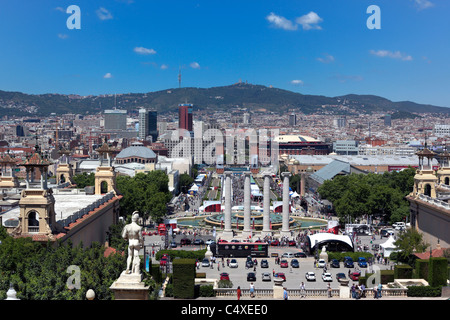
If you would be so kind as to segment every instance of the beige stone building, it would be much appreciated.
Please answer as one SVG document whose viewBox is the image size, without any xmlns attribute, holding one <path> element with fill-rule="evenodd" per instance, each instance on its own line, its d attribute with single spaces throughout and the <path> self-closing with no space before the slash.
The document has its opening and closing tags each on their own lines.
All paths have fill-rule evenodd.
<svg viewBox="0 0 450 320">
<path fill-rule="evenodd" d="M 85 246 L 89 246 L 94 242 L 104 243 L 107 239 L 107 231 L 111 225 L 117 223 L 119 215 L 119 202 L 122 196 L 118 194 L 115 188 L 115 173 L 114 168 L 110 166 L 109 147 L 105 144 L 98 150 L 101 156 L 102 164 L 97 171 L 95 177 L 95 194 L 86 194 L 85 190 L 68 187 L 62 189 L 60 185 L 49 187 L 47 181 L 48 168 L 52 163 L 40 154 L 38 150 L 22 164 L 27 169 L 26 189 L 20 190 L 21 195 L 18 206 L 4 212 L 0 213 L 0 221 L 10 234 L 15 237 L 31 237 L 34 241 L 38 241 L 43 243 L 60 241 L 65 242 L 70 239 L 75 246 L 81 243 Z M 40 182 L 33 181 L 30 177 L 34 176 L 35 171 L 40 172 Z"/>
</svg>

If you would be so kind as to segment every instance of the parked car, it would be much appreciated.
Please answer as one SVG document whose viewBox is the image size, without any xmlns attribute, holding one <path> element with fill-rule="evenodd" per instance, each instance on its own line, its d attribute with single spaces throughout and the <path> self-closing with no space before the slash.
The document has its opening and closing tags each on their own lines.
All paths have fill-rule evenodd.
<svg viewBox="0 0 450 320">
<path fill-rule="evenodd" d="M 207 245 L 211 245 L 216 243 L 215 240 L 211 239 L 209 239 L 204 243 Z"/>
<path fill-rule="evenodd" d="M 292 258 L 294 257 L 294 253 L 290 252 L 286 252 L 282 254 L 282 258 Z"/>
<path fill-rule="evenodd" d="M 296 242 L 294 240 L 290 240 L 289 242 L 289 246 L 296 246 Z"/>
<path fill-rule="evenodd" d="M 354 281 L 358 281 L 361 274 L 360 272 L 354 272 L 350 274 L 350 279 Z"/>
<path fill-rule="evenodd" d="M 268 268 L 269 266 L 269 264 L 267 260 L 266 259 L 262 259 L 260 264 L 261 268 Z"/>
<path fill-rule="evenodd" d="M 305 277 L 307 281 L 315 281 L 316 279 L 315 273 L 313 272 L 306 272 Z"/>
<path fill-rule="evenodd" d="M 228 281 L 230 280 L 229 275 L 228 273 L 221 273 L 220 276 L 220 280 L 228 280 Z"/>
<path fill-rule="evenodd" d="M 180 240 L 180 244 L 183 245 L 189 245 L 191 244 L 191 240 L 187 238 L 184 238 Z"/>
<path fill-rule="evenodd" d="M 210 265 L 210 261 L 206 258 L 202 260 L 202 267 L 209 267 Z"/>
<path fill-rule="evenodd" d="M 256 281 L 256 274 L 253 272 L 249 272 L 247 275 L 247 281 Z"/>
<path fill-rule="evenodd" d="M 359 267 L 364 268 L 368 267 L 367 266 L 367 262 L 365 258 L 363 257 L 359 257 L 358 259 L 358 263 Z"/>
<path fill-rule="evenodd" d="M 274 240 L 269 244 L 272 246 L 277 246 L 281 243 L 277 240 Z"/>
<path fill-rule="evenodd" d="M 175 241 L 172 241 L 170 245 L 172 249 L 173 248 L 176 248 L 177 246 L 177 245 Z"/>
<path fill-rule="evenodd" d="M 299 268 L 299 263 L 297 259 L 292 259 L 291 262 L 291 267 L 295 268 Z"/>
<path fill-rule="evenodd" d="M 274 277 L 284 279 L 282 280 L 286 281 L 286 277 L 284 273 L 276 273 Z"/>
<path fill-rule="evenodd" d="M 253 268 L 254 263 L 253 262 L 252 260 L 247 260 L 246 263 L 246 268 Z"/>
<path fill-rule="evenodd" d="M 194 241 L 194 245 L 200 245 L 204 244 L 204 240 L 200 239 L 195 239 Z"/>
<path fill-rule="evenodd" d="M 271 274 L 267 272 L 266 272 L 262 274 L 262 281 L 271 281 Z"/>
<path fill-rule="evenodd" d="M 322 280 L 326 282 L 332 282 L 332 277 L 331 273 L 325 272 L 327 273 L 323 273 L 322 276 Z"/>
<path fill-rule="evenodd" d="M 330 266 L 334 268 L 339 268 L 340 266 L 340 262 L 336 259 L 332 259 Z"/>
<path fill-rule="evenodd" d="M 302 252 L 296 252 L 295 254 L 294 252 L 294 257 L 306 258 L 306 256 L 307 258 L 306 253 Z"/>
<path fill-rule="evenodd" d="M 347 256 L 348 257 L 344 257 L 344 267 L 351 268 L 355 267 L 354 266 L 354 263 L 352 258 Z"/>
<path fill-rule="evenodd" d="M 288 261 L 284 259 L 280 261 L 280 267 L 283 268 L 287 268 L 288 266 Z"/>
<path fill-rule="evenodd" d="M 236 259 L 234 259 L 234 258 L 230 260 L 229 265 L 230 268 L 236 268 L 238 267 L 238 263 Z"/>
<path fill-rule="evenodd" d="M 345 273 L 337 273 L 336 276 L 337 281 L 340 282 L 342 281 L 340 280 L 346 280 L 346 276 Z"/>
<path fill-rule="evenodd" d="M 326 263 L 324 259 L 319 259 L 318 263 L 318 267 L 320 268 L 324 268 L 326 265 Z"/>
</svg>

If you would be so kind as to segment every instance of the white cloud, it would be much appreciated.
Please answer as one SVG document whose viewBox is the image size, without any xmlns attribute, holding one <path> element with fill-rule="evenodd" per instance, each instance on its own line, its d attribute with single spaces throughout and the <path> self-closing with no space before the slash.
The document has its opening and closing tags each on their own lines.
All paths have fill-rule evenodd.
<svg viewBox="0 0 450 320">
<path fill-rule="evenodd" d="M 190 63 L 190 67 L 194 69 L 200 69 L 200 67 L 199 63 L 195 62 L 191 62 L 193 63 Z"/>
<path fill-rule="evenodd" d="M 420 10 L 423 10 L 434 6 L 434 5 L 431 1 L 427 0 L 414 0 L 415 3 L 417 8 Z"/>
<path fill-rule="evenodd" d="M 295 24 L 291 21 L 281 16 L 279 16 L 271 12 L 266 18 L 271 24 L 272 26 L 286 30 L 297 30 L 297 25 Z"/>
<path fill-rule="evenodd" d="M 296 79 L 298 80 L 293 80 L 292 79 L 291 84 L 296 85 L 302 85 L 305 83 L 301 80 Z"/>
<path fill-rule="evenodd" d="M 60 39 L 67 39 L 69 36 L 67 34 L 63 34 L 59 33 L 58 36 Z"/>
<path fill-rule="evenodd" d="M 322 29 L 318 24 L 324 20 L 318 16 L 317 13 L 311 11 L 311 12 L 296 19 L 296 22 L 302 26 L 304 30 L 317 29 L 319 30 Z"/>
<path fill-rule="evenodd" d="M 156 54 L 156 51 L 154 49 L 150 49 L 142 47 L 136 47 L 133 49 L 135 53 L 141 54 L 143 55 Z"/>
<path fill-rule="evenodd" d="M 370 50 L 370 53 L 373 55 L 380 57 L 386 57 L 394 59 L 399 59 L 405 61 L 409 61 L 413 60 L 412 56 L 404 54 L 399 51 L 380 50 L 374 51 L 376 50 Z"/>
<path fill-rule="evenodd" d="M 56 7 L 55 10 L 65 13 L 66 13 L 66 10 L 64 8 L 60 7 Z"/>
<path fill-rule="evenodd" d="M 331 55 L 327 54 L 324 54 L 324 57 L 321 57 L 317 58 L 317 60 L 323 63 L 329 63 L 334 62 L 335 58 Z"/>
<path fill-rule="evenodd" d="M 106 9 L 104 7 L 100 7 L 96 12 L 97 15 L 100 20 L 106 20 L 113 19 L 113 17 L 111 13 Z"/>
<path fill-rule="evenodd" d="M 108 79 L 112 78 L 112 74 L 110 73 L 106 73 L 103 77 L 104 79 Z"/>
<path fill-rule="evenodd" d="M 168 65 L 164 64 L 163 63 L 160 67 L 160 69 L 164 70 L 168 69 Z"/>
</svg>

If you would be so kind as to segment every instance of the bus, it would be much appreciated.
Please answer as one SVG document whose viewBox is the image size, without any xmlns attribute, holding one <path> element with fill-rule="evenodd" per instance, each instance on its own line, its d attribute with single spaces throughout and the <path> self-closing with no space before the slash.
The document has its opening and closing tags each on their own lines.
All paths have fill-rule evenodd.
<svg viewBox="0 0 450 320">
<path fill-rule="evenodd" d="M 237 258 L 250 256 L 253 257 L 268 257 L 268 244 L 260 242 L 225 242 L 219 241 L 216 245 L 216 257 L 233 257 Z"/>
</svg>

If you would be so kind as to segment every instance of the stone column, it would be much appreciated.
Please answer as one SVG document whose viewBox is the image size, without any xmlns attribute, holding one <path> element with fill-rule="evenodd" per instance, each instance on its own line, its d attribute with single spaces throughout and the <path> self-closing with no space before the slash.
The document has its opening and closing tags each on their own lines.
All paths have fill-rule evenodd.
<svg viewBox="0 0 450 320">
<path fill-rule="evenodd" d="M 263 237 L 267 235 L 271 235 L 270 222 L 270 181 L 271 175 L 268 173 L 264 173 L 264 180 L 263 201 L 263 229 L 261 234 Z"/>
<path fill-rule="evenodd" d="M 301 173 L 301 181 L 300 194 L 303 198 L 305 195 L 305 178 L 304 173 Z"/>
<path fill-rule="evenodd" d="M 290 172 L 284 172 L 280 175 L 282 175 L 283 181 L 283 196 L 282 217 L 282 225 L 281 236 L 283 236 L 290 237 L 289 222 L 289 216 L 290 212 L 289 207 L 290 209 L 289 194 L 289 177 L 291 176 Z"/>
<path fill-rule="evenodd" d="M 225 204 L 224 219 L 224 223 L 223 238 L 231 238 L 233 237 L 233 233 L 231 227 L 231 211 L 232 213 L 231 206 L 231 172 L 228 171 L 224 173 L 225 175 Z"/>
<path fill-rule="evenodd" d="M 252 232 L 250 227 L 251 211 L 251 184 L 250 180 L 251 174 L 250 172 L 245 172 L 244 175 L 244 225 L 243 232 L 242 234 L 244 238 L 247 238 L 252 236 Z"/>
</svg>

